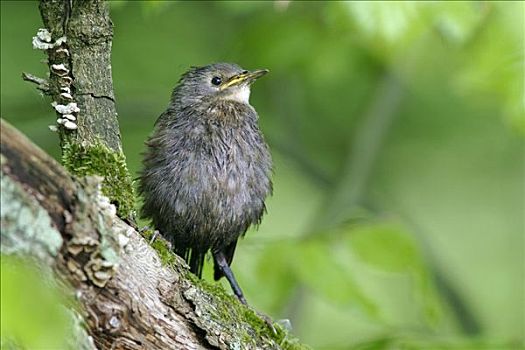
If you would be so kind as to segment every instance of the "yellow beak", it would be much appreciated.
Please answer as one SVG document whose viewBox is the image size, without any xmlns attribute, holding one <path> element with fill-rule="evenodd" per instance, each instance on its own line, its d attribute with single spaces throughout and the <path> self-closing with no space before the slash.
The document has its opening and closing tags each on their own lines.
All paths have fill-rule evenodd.
<svg viewBox="0 0 525 350">
<path fill-rule="evenodd" d="M 237 74 L 232 77 L 219 87 L 220 91 L 228 88 L 232 86 L 238 85 L 244 82 L 246 82 L 250 83 L 254 81 L 260 77 L 268 73 L 270 71 L 267 69 L 260 69 L 262 70 L 257 70 L 250 72 Z"/>
</svg>

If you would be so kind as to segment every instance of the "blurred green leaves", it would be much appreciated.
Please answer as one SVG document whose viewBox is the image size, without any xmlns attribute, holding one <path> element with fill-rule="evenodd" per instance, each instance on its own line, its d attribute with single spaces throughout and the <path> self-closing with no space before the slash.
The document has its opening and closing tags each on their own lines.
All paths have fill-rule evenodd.
<svg viewBox="0 0 525 350">
<path fill-rule="evenodd" d="M 490 100 L 498 100 L 503 107 L 504 114 L 510 125 L 525 136 L 525 98 L 522 91 L 525 59 L 523 28 L 525 12 L 523 2 L 470 2 L 466 1 L 428 2 L 415 2 L 356 1 L 345 3 L 352 18 L 364 41 L 381 59 L 395 65 L 406 58 L 406 52 L 418 45 L 418 41 L 424 40 L 424 51 L 442 55 L 441 59 L 446 61 L 457 60 L 461 67 L 450 79 L 457 92 L 472 99 L 479 99 L 480 94 L 485 96 Z M 441 52 L 434 49 L 436 45 L 435 39 L 441 40 L 446 50 Z M 424 69 L 433 69 L 427 65 Z"/>
<path fill-rule="evenodd" d="M 378 50 L 387 59 L 398 54 L 423 35 L 434 32 L 442 36 L 448 43 L 460 46 L 465 44 L 468 40 L 472 38 L 493 7 L 498 5 L 485 2 L 446 2 L 442 3 L 430 2 L 406 2 L 366 1 L 364 2 L 346 2 L 345 4 L 351 17 L 367 44 Z"/>
<path fill-rule="evenodd" d="M 359 260 L 373 267 L 385 272 L 406 274 L 410 276 L 412 284 L 412 291 L 415 300 L 420 302 L 424 314 L 430 326 L 435 326 L 440 316 L 440 304 L 431 275 L 422 256 L 421 249 L 411 236 L 407 233 L 407 229 L 398 224 L 386 222 L 360 226 L 350 229 L 347 235 L 350 250 L 354 252 Z"/>
<path fill-rule="evenodd" d="M 375 274 L 374 270 L 391 279 L 400 279 L 408 292 L 407 298 L 423 317 L 429 328 L 434 328 L 442 316 L 440 311 L 441 303 L 435 289 L 433 279 L 418 245 L 404 227 L 394 221 L 370 222 L 363 219 L 361 222 L 347 225 L 325 234 L 298 240 L 282 240 L 267 247 L 264 254 L 258 259 L 257 277 L 264 281 L 266 288 L 271 288 L 274 300 L 284 300 L 294 297 L 293 288 L 299 283 L 329 303 L 357 312 L 369 319 L 385 324 L 390 324 L 382 313 L 380 306 L 381 300 L 367 293 L 368 286 L 359 276 L 363 274 Z M 402 326 L 404 317 L 398 320 L 389 325 L 396 327 Z M 277 310 L 284 305 L 273 305 L 266 305 L 271 310 Z"/>
<path fill-rule="evenodd" d="M 480 28 L 480 34 L 469 43 L 468 50 L 463 51 L 464 68 L 458 75 L 456 83 L 456 89 L 471 98 L 477 98 L 483 96 L 491 100 L 496 99 L 501 101 L 504 115 L 508 123 L 525 136 L 525 97 L 523 90 L 525 55 L 524 39 L 523 34 L 525 30 L 524 26 L 525 6 L 523 2 L 514 2 L 503 4 L 499 2 L 487 3 L 486 13 L 493 25 Z"/>
<path fill-rule="evenodd" d="M 397 272 L 411 272 L 415 270 L 421 270 L 422 265 L 420 253 L 415 243 L 407 235 L 405 230 L 399 227 L 394 227 L 391 225 L 378 224 L 374 225 L 357 227 L 348 234 L 348 242 L 351 248 L 362 261 L 384 271 Z"/>
<path fill-rule="evenodd" d="M 298 247 L 297 257 L 291 261 L 295 274 L 306 286 L 326 299 L 333 303 L 349 306 L 360 309 L 369 315 L 373 315 L 377 314 L 376 306 L 365 296 L 354 279 L 351 272 L 345 269 L 338 256 L 333 252 L 334 248 L 331 244 L 331 240 L 320 240 L 308 239 L 301 242 Z"/>
<path fill-rule="evenodd" d="M 66 314 L 66 310 L 63 304 L 65 297 L 50 280 L 43 280 L 41 271 L 27 261 L 9 256 L 1 255 L 1 306 L 0 310 L 1 320 L 1 334 L 3 346 L 9 348 L 9 344 L 16 344 L 15 348 L 19 346 L 26 349 L 64 349 L 66 345 L 66 336 L 68 329 L 69 320 Z"/>
<path fill-rule="evenodd" d="M 414 2 L 347 2 L 346 5 L 355 22 L 369 42 L 373 42 L 380 48 L 387 46 L 395 46 L 399 47 L 408 40 L 411 35 L 417 35 L 422 24 L 419 12 L 424 3 Z"/>
</svg>

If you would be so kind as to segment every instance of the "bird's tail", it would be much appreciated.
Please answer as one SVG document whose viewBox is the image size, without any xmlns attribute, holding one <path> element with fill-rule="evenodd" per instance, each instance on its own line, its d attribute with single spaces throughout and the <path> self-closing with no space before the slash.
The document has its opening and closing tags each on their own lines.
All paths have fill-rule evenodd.
<svg viewBox="0 0 525 350">
<path fill-rule="evenodd" d="M 183 258 L 189 264 L 191 272 L 200 278 L 202 277 L 202 271 L 206 252 L 198 250 L 185 247 L 179 247 L 175 249 L 175 253 Z"/>
</svg>

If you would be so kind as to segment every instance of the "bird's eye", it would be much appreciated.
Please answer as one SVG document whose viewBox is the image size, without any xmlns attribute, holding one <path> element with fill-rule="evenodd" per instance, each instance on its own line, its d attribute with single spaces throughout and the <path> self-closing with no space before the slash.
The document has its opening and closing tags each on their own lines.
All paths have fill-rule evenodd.
<svg viewBox="0 0 525 350">
<path fill-rule="evenodd" d="M 217 86 L 221 84 L 222 80 L 220 77 L 213 77 L 211 81 L 212 84 Z"/>
</svg>

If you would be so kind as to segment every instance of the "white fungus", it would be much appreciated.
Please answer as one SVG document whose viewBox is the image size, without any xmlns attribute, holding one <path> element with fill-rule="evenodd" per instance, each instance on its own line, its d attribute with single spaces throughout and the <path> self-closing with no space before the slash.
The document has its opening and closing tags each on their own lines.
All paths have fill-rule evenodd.
<svg viewBox="0 0 525 350">
<path fill-rule="evenodd" d="M 67 85 L 71 85 L 73 81 L 73 79 L 71 77 L 67 76 L 61 76 L 60 79 L 61 79 L 61 83 Z"/>
<path fill-rule="evenodd" d="M 56 53 L 60 54 L 61 53 L 66 54 L 64 55 L 69 56 L 69 51 L 67 49 L 63 48 L 60 48 L 56 50 Z"/>
<path fill-rule="evenodd" d="M 62 117 L 69 120 L 74 121 L 76 120 L 76 117 L 74 115 L 70 114 L 64 114 Z"/>
<path fill-rule="evenodd" d="M 53 48 L 54 46 L 53 44 L 44 42 L 40 40 L 37 36 L 36 36 L 32 38 L 32 45 L 34 49 L 47 50 Z"/>
<path fill-rule="evenodd" d="M 73 130 L 77 129 L 77 124 L 74 123 L 74 122 L 67 120 L 66 120 L 64 124 L 63 124 L 66 129 Z"/>
<path fill-rule="evenodd" d="M 115 205 L 111 204 L 110 205 L 107 210 L 108 212 L 111 216 L 115 216 L 117 212 L 116 207 Z"/>
<path fill-rule="evenodd" d="M 107 208 L 111 205 L 110 201 L 108 197 L 100 195 L 98 199 L 98 203 L 99 207 L 103 208 Z"/>
<path fill-rule="evenodd" d="M 73 99 L 70 93 L 64 93 L 66 92 L 62 93 L 61 92 L 60 96 L 65 99 L 71 100 Z"/>
<path fill-rule="evenodd" d="M 128 243 L 130 239 L 130 238 L 126 236 L 123 234 L 119 234 L 118 237 L 118 242 L 121 247 L 125 247 Z"/>
<path fill-rule="evenodd" d="M 67 38 L 64 36 L 61 37 L 56 40 L 54 45 L 56 46 L 60 46 L 61 45 L 67 41 Z"/>
<path fill-rule="evenodd" d="M 69 72 L 69 71 L 64 64 L 55 64 L 51 65 L 51 70 L 55 73 L 60 76 L 64 76 L 68 74 Z"/>
<path fill-rule="evenodd" d="M 42 28 L 37 31 L 37 35 L 32 38 L 32 44 L 34 49 L 48 50 L 61 45 L 67 41 L 65 36 L 58 38 L 53 44 L 51 35 L 46 28 Z M 69 51 L 65 54 L 69 55 Z"/>
<path fill-rule="evenodd" d="M 41 40 L 41 41 L 48 42 L 48 43 L 52 41 L 51 35 L 47 29 L 45 28 L 40 28 L 37 32 L 37 38 Z"/>
<path fill-rule="evenodd" d="M 61 114 L 71 114 L 77 112 L 81 111 L 80 110 L 75 102 L 71 102 L 66 105 L 56 104 L 54 105 L 52 104 L 56 111 Z"/>
<path fill-rule="evenodd" d="M 42 28 L 37 31 L 36 37 L 35 35 L 32 39 L 32 44 L 34 49 L 40 49 L 45 50 L 50 49 L 54 47 L 54 44 L 50 42 L 52 39 L 50 34 L 48 30 L 44 28 Z"/>
</svg>

